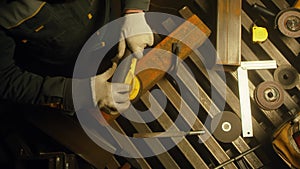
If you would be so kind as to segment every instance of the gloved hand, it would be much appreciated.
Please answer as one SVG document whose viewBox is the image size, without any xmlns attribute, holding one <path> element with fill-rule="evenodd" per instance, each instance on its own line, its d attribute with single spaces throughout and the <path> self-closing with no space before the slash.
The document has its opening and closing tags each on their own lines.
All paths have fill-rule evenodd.
<svg viewBox="0 0 300 169">
<path fill-rule="evenodd" d="M 114 73 L 118 64 L 114 63 L 113 62 L 113 66 L 105 72 L 101 74 L 91 78 L 91 85 L 93 101 L 95 106 L 98 105 L 99 109 L 102 110 L 104 109 L 105 113 L 116 114 L 125 110 L 129 107 L 130 103 L 129 97 L 130 87 L 129 85 L 121 83 L 111 83 L 107 81 L 107 80 L 111 78 Z M 111 112 L 107 112 L 108 108 Z"/>
<path fill-rule="evenodd" d="M 139 13 L 127 14 L 124 16 L 125 20 L 121 30 L 120 41 L 118 47 L 118 52 L 117 56 L 119 60 L 123 55 L 124 55 L 126 47 L 130 49 L 135 55 L 138 59 L 142 58 L 144 49 L 148 44 L 148 46 L 152 46 L 154 42 L 154 39 L 152 31 L 148 24 L 146 23 L 144 11 Z"/>
</svg>

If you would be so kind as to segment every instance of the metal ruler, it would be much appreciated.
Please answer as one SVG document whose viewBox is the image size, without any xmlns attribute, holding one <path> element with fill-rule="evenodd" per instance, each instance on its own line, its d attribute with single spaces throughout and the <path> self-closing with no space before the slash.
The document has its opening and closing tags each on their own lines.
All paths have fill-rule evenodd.
<svg viewBox="0 0 300 169">
<path fill-rule="evenodd" d="M 241 62 L 241 66 L 237 67 L 238 81 L 239 94 L 240 104 L 240 108 L 242 125 L 242 129 L 243 137 L 253 137 L 252 116 L 251 112 L 250 97 L 249 91 L 248 76 L 248 70 L 269 69 L 273 69 L 277 68 L 276 62 L 275 60 L 272 60 L 268 61 L 245 61 Z"/>
</svg>

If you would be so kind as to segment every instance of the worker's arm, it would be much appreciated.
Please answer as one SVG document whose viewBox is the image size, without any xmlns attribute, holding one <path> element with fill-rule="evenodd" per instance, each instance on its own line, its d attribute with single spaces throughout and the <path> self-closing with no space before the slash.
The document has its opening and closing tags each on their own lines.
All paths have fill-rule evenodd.
<svg viewBox="0 0 300 169">
<path fill-rule="evenodd" d="M 115 110 L 121 110 L 126 109 L 129 105 L 129 101 L 128 96 L 129 86 L 124 84 L 112 84 L 106 81 L 111 77 L 106 74 L 114 74 L 109 68 L 110 73 L 106 73 L 89 78 L 81 79 L 74 79 L 62 77 L 45 77 L 23 70 L 15 64 L 14 59 L 15 42 L 12 38 L 6 35 L 4 31 L 0 30 L 0 86 L 0 100 L 7 100 L 23 104 L 40 105 L 52 107 L 64 110 L 64 111 L 75 112 L 75 109 L 94 109 L 98 105 L 100 109 L 107 106 Z M 74 106 L 73 100 L 75 100 L 76 105 Z"/>
<path fill-rule="evenodd" d="M 69 92 L 66 88 L 70 88 L 71 84 L 71 80 L 63 77 L 43 77 L 23 70 L 16 65 L 15 66 L 14 57 L 15 43 L 13 39 L 6 35 L 4 31 L 0 30 L 0 82 L 0 98 L 5 100 L 9 100 L 15 102 L 28 104 L 49 105 L 53 105 L 62 106 L 66 110 L 73 111 L 72 99 L 67 92 Z"/>
<path fill-rule="evenodd" d="M 135 9 L 133 10 L 139 9 L 137 10 L 147 11 L 149 10 L 150 0 L 125 0 L 125 4 L 124 8 L 125 12 L 127 10 L 131 10 Z"/>
</svg>

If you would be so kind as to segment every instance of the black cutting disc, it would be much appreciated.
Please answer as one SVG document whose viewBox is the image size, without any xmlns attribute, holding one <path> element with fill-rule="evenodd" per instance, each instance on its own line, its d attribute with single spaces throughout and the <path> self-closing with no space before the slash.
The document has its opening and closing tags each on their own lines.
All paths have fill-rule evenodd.
<svg viewBox="0 0 300 169">
<path fill-rule="evenodd" d="M 291 66 L 289 65 L 280 65 L 274 72 L 274 77 L 275 81 L 279 82 L 285 90 L 286 89 L 291 89 L 295 87 L 299 81 L 299 75 L 297 70 Z"/>
<path fill-rule="evenodd" d="M 221 142 L 226 143 L 230 143 L 237 139 L 240 136 L 241 132 L 241 122 L 238 116 L 235 114 L 229 111 L 224 111 L 224 112 L 217 115 L 212 119 L 211 126 L 211 130 L 214 137 Z"/>
</svg>

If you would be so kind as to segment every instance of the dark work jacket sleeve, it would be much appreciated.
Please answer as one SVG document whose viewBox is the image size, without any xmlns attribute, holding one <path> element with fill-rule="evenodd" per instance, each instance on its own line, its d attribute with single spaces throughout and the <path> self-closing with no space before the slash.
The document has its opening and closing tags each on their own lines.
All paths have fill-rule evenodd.
<svg viewBox="0 0 300 169">
<path fill-rule="evenodd" d="M 72 99 L 72 80 L 62 77 L 44 77 L 25 71 L 21 69 L 15 64 L 13 56 L 14 56 L 15 43 L 13 39 L 6 35 L 4 31 L 0 30 L 0 82 L 0 97 L 4 100 L 8 100 L 19 103 L 45 105 L 53 107 L 58 107 L 68 111 L 74 111 Z"/>
<path fill-rule="evenodd" d="M 125 0 L 125 8 L 123 9 L 140 9 L 146 11 L 148 11 L 149 10 L 150 0 Z"/>
</svg>

